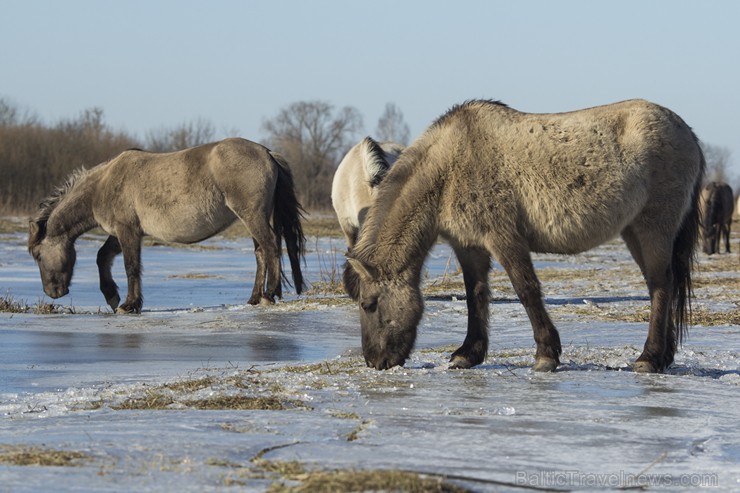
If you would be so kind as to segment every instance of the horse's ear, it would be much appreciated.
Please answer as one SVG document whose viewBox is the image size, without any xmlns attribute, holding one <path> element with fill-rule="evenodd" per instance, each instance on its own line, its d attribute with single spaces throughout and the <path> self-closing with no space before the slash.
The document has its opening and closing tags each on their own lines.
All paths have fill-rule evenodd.
<svg viewBox="0 0 740 493">
<path fill-rule="evenodd" d="M 378 277 L 377 271 L 374 267 L 367 264 L 355 258 L 348 256 L 347 260 L 350 265 L 360 277 L 363 282 L 369 282 L 377 279 Z"/>
<path fill-rule="evenodd" d="M 29 221 L 29 229 L 28 248 L 30 249 L 34 246 L 38 244 L 43 238 L 45 234 L 46 228 L 46 221 Z"/>
</svg>

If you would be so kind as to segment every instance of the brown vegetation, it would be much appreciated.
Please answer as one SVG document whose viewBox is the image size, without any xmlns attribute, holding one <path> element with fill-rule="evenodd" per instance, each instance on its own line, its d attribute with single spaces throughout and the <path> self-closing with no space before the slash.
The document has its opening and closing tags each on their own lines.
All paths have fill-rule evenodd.
<svg viewBox="0 0 740 493">
<path fill-rule="evenodd" d="M 78 467 L 82 465 L 84 461 L 88 461 L 92 458 L 87 454 L 75 451 L 70 451 L 56 450 L 38 446 L 0 445 L 0 464 L 19 466 L 45 466 L 68 467 Z"/>
</svg>

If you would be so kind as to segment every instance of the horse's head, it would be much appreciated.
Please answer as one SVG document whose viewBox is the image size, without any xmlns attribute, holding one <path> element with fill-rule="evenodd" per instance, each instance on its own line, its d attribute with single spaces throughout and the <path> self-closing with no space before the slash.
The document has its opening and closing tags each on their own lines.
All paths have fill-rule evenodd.
<svg viewBox="0 0 740 493">
<path fill-rule="evenodd" d="M 65 238 L 49 238 L 46 234 L 46 221 L 31 221 L 29 227 L 28 250 L 38 264 L 45 293 L 55 299 L 68 294 L 76 258 L 76 254 L 73 244 Z"/>
<path fill-rule="evenodd" d="M 377 269 L 359 260 L 349 257 L 348 262 L 350 271 L 345 271 L 345 285 L 348 277 L 354 278 L 354 290 L 350 294 L 359 302 L 363 352 L 367 365 L 380 370 L 403 365 L 413 348 L 416 337 L 417 327 L 423 313 L 423 303 L 421 293 L 418 287 L 411 279 L 405 279 L 403 275 L 389 279 L 379 274 Z"/>
</svg>

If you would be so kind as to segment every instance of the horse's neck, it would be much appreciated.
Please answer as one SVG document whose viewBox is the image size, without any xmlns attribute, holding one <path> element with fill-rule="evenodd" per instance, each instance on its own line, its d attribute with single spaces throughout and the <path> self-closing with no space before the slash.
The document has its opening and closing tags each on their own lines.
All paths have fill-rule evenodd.
<svg viewBox="0 0 740 493">
<path fill-rule="evenodd" d="M 91 229 L 97 225 L 92 213 L 92 189 L 91 184 L 85 180 L 77 184 L 65 194 L 54 209 L 49 218 L 47 225 L 47 236 L 67 237 L 73 241 L 78 237 Z"/>
<path fill-rule="evenodd" d="M 405 183 L 391 192 L 387 190 L 384 196 L 377 198 L 383 210 L 375 224 L 373 263 L 385 271 L 393 273 L 409 271 L 415 276 L 419 275 L 425 258 L 439 235 L 439 212 L 440 188 L 437 180 L 428 176 L 423 176 L 419 173 L 411 173 Z"/>
</svg>

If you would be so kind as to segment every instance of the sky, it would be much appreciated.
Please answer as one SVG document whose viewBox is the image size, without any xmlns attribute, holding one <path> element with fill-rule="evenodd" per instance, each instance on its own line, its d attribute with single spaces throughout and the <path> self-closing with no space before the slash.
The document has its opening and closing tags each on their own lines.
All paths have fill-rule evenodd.
<svg viewBox="0 0 740 493">
<path fill-rule="evenodd" d="M 454 104 L 477 98 L 497 99 L 521 111 L 540 113 L 568 111 L 633 98 L 643 98 L 673 109 L 692 127 L 703 142 L 729 150 L 731 172 L 740 181 L 740 2 L 729 0 L 510 1 L 482 0 L 374 0 L 370 2 L 330 0 L 204 1 L 170 0 L 0 0 L 0 96 L 40 116 L 47 124 L 79 116 L 86 108 L 101 108 L 108 126 L 142 138 L 149 132 L 203 119 L 213 124 L 219 138 L 235 134 L 258 142 L 266 137 L 261 123 L 295 101 L 326 101 L 338 108 L 352 105 L 363 115 L 365 134 L 372 135 L 387 102 L 397 104 L 410 128 L 412 139 Z"/>
</svg>

